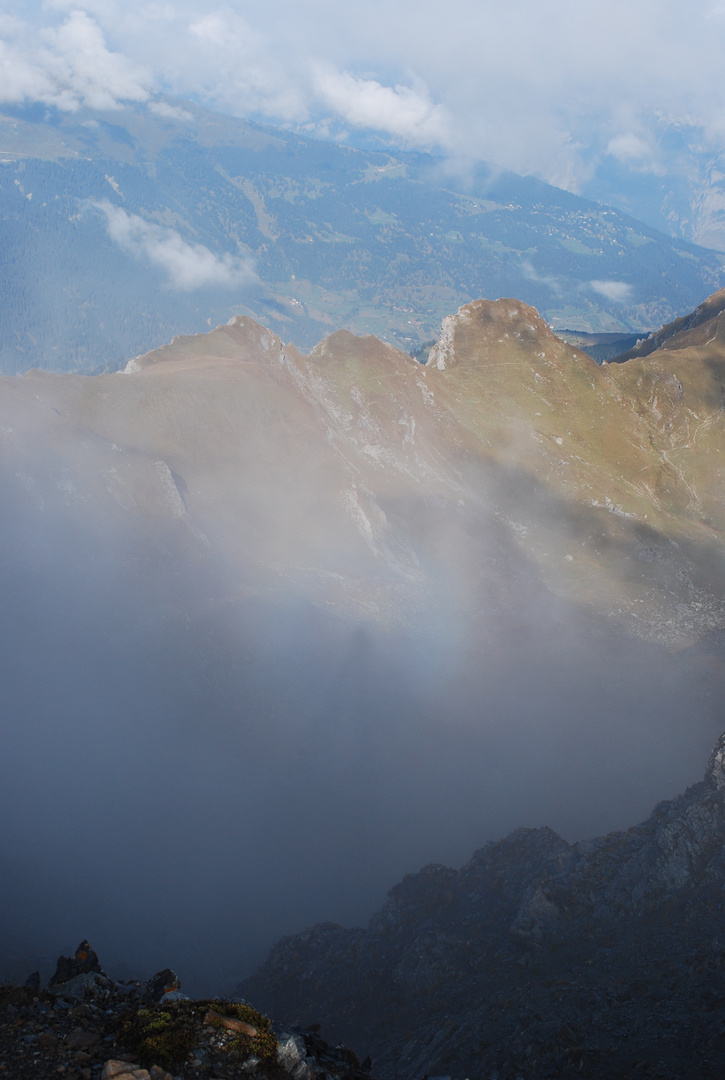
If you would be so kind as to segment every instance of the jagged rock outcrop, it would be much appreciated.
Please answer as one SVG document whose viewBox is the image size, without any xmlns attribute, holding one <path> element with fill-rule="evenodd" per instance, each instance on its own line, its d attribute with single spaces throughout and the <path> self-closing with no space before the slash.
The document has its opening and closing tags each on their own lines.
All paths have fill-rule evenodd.
<svg viewBox="0 0 725 1080">
<path fill-rule="evenodd" d="M 61 955 L 58 959 L 55 972 L 48 983 L 51 988 L 54 984 L 66 983 L 81 975 L 101 972 L 100 964 L 97 955 L 91 947 L 88 941 L 84 939 L 77 948 L 72 959 Z"/>
<path fill-rule="evenodd" d="M 268 1080 L 370 1080 L 370 1071 L 347 1046 L 331 1046 L 314 1030 L 300 1031 L 273 1027 L 272 1021 L 241 999 L 192 1000 L 180 991 L 180 979 L 168 968 L 146 981 L 116 981 L 105 974 L 87 940 L 80 944 L 73 959 L 61 956 L 47 990 L 35 978 L 23 987 L 0 985 L 0 1074 L 16 1080 L 56 1080 L 60 1076 L 75 1080 L 198 1080 L 255 1077 Z"/>
<path fill-rule="evenodd" d="M 700 1079 L 719 1076 L 725 1053 L 725 937 L 722 930 L 725 889 L 725 734 L 713 749 L 704 779 L 673 800 L 660 803 L 643 824 L 589 842 L 569 844 L 549 829 L 519 829 L 504 840 L 484 845 L 460 871 L 432 865 L 398 884 L 365 930 L 346 930 L 328 923 L 277 943 L 265 964 L 241 988 L 289 1023 L 320 1019 L 328 1036 L 346 1038 L 372 1055 L 377 1073 L 387 1078 L 444 1075 L 475 1078 L 644 1075 Z"/>
</svg>

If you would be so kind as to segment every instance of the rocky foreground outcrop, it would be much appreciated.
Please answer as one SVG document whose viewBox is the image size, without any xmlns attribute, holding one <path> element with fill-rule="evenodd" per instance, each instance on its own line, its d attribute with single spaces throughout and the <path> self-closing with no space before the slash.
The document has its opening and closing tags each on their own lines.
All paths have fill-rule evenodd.
<svg viewBox="0 0 725 1080">
<path fill-rule="evenodd" d="M 722 1077 L 725 1059 L 725 734 L 713 750 L 704 779 L 676 798 L 659 804 L 644 824 L 588 842 L 570 845 L 548 828 L 518 830 L 500 842 L 487 844 L 459 871 L 434 864 L 402 880 L 364 931 L 325 924 L 280 942 L 260 970 L 240 990 L 286 1021 L 303 1024 L 317 1018 L 327 1037 L 346 1039 L 373 1057 L 376 1074 L 384 1077 L 537 1078 L 574 1076 L 699 1078 Z"/>
<path fill-rule="evenodd" d="M 314 1029 L 303 1031 L 273 1028 L 272 1022 L 241 999 L 191 1000 L 181 992 L 179 978 L 168 968 L 146 981 L 115 981 L 105 974 L 88 942 L 83 941 L 72 958 L 61 956 L 47 989 L 42 989 L 38 972 L 31 975 L 24 986 L 0 986 L 0 1074 L 10 1080 L 40 1080 L 46 1078 L 76 1080 L 220 1080 L 253 1076 L 263 1080 L 370 1080 L 369 1062 L 361 1065 L 352 1050 L 342 1046 L 330 1047 Z"/>
<path fill-rule="evenodd" d="M 369 1080 L 372 1070 L 377 1077 L 503 1080 L 579 1077 L 658 1077 L 667 1080 L 721 1080 L 725 1058 L 725 734 L 712 751 L 704 779 L 673 800 L 660 803 L 644 824 L 588 842 L 570 845 L 550 829 L 519 829 L 503 840 L 483 846 L 460 871 L 433 864 L 401 881 L 364 931 L 325 924 L 279 942 L 262 968 L 240 988 L 245 997 L 190 1001 L 168 968 L 147 981 L 116 981 L 105 974 L 87 940 L 69 957 L 61 957 L 46 990 L 35 972 L 22 987 L 0 987 L 0 1074 L 16 1080 L 67 1077 L 76 1080 L 226 1080 L 252 1076 L 267 1080 Z M 280 1027 L 247 1003 L 247 996 L 283 1022 Z M 362 1065 L 346 1043 L 369 1055 Z"/>
</svg>

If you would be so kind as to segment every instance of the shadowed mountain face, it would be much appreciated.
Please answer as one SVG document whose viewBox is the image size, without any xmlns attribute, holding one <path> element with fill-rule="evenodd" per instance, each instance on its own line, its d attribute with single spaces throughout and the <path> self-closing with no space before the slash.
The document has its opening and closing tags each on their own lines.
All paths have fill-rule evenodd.
<svg viewBox="0 0 725 1080">
<path fill-rule="evenodd" d="M 521 829 L 476 851 L 460 871 L 432 864 L 400 881 L 365 929 L 347 929 L 327 922 L 279 942 L 256 974 L 239 988 L 283 1022 L 305 1027 L 315 1021 L 331 1039 L 349 1038 L 372 1056 L 375 1075 L 385 1077 L 454 1076 L 480 1078 L 523 1075 L 529 1078 L 631 1076 L 644 1069 L 667 1080 L 716 1080 L 721 1073 L 725 1011 L 721 992 L 725 977 L 721 933 L 725 822 L 725 736 L 721 736 L 712 752 L 704 780 L 672 800 L 661 802 L 641 826 L 571 846 L 549 828 Z"/>
<path fill-rule="evenodd" d="M 2 708 L 8 719 L 0 798 L 8 825 L 0 845 L 8 882 L 2 902 L 18 958 L 37 942 L 51 954 L 87 934 L 108 958 L 135 956 L 150 967 L 170 962 L 205 989 L 238 975 L 277 935 L 321 918 L 358 919 L 368 914 L 390 881 L 426 861 L 458 862 L 476 844 L 520 824 L 544 822 L 574 838 L 626 824 L 694 777 L 716 730 L 723 616 L 721 369 L 720 342 L 603 368 L 554 337 L 535 311 L 516 301 L 475 302 L 448 319 L 425 367 L 377 339 L 336 332 L 305 356 L 246 317 L 138 358 L 123 373 L 91 377 L 31 373 L 0 381 L 3 629 Z"/>
</svg>

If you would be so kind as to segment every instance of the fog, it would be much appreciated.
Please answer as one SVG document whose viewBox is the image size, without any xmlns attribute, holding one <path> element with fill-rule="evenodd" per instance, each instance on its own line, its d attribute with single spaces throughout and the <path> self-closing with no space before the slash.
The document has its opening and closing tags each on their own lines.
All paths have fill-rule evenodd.
<svg viewBox="0 0 725 1080">
<path fill-rule="evenodd" d="M 171 965 L 191 993 L 229 991 L 277 937 L 317 921 L 364 922 L 399 878 L 433 860 L 459 866 L 478 846 L 520 825 L 550 825 L 570 840 L 635 823 L 655 804 L 701 776 L 719 721 L 687 651 L 677 656 L 551 596 L 519 557 L 505 570 L 472 573 L 466 546 L 493 522 L 450 522 L 447 571 L 430 568 L 418 620 L 402 626 L 316 603 L 314 590 L 236 591 L 229 566 L 142 547 L 143 521 L 125 532 L 91 529 L 88 516 L 53 516 L 49 505 L 29 517 L 11 487 L 4 488 L 3 518 L 0 804 L 4 824 L 0 844 L 3 975 L 22 979 L 38 965 L 46 978 L 56 956 L 87 936 L 109 972 L 146 975 Z"/>
</svg>

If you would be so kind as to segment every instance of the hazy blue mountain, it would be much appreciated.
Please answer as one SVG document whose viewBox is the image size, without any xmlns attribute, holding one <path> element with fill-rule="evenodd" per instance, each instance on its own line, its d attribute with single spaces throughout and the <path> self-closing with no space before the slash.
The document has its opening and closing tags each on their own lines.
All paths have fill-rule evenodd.
<svg viewBox="0 0 725 1080">
<path fill-rule="evenodd" d="M 2 221 L 1 370 L 11 373 L 33 366 L 58 370 L 106 370 L 178 333 L 203 330 L 241 312 L 255 317 L 305 348 L 334 327 L 374 333 L 411 352 L 435 335 L 443 315 L 475 297 L 517 296 L 537 307 L 555 326 L 598 332 L 640 332 L 674 318 L 725 282 L 721 255 L 666 236 L 631 218 L 538 181 L 480 167 L 467 176 L 456 175 L 440 160 L 427 155 L 356 150 L 270 129 L 169 101 L 163 116 L 138 106 L 105 114 L 63 114 L 41 107 L 6 109 L 0 119 L 0 209 Z"/>
<path fill-rule="evenodd" d="M 696 125 L 668 120 L 664 117 L 653 118 L 651 130 L 657 136 L 648 142 L 632 134 L 611 141 L 610 152 L 603 154 L 581 189 L 582 194 L 615 207 L 676 238 L 680 237 L 713 249 L 725 251 L 725 160 L 704 131 Z"/>
</svg>

